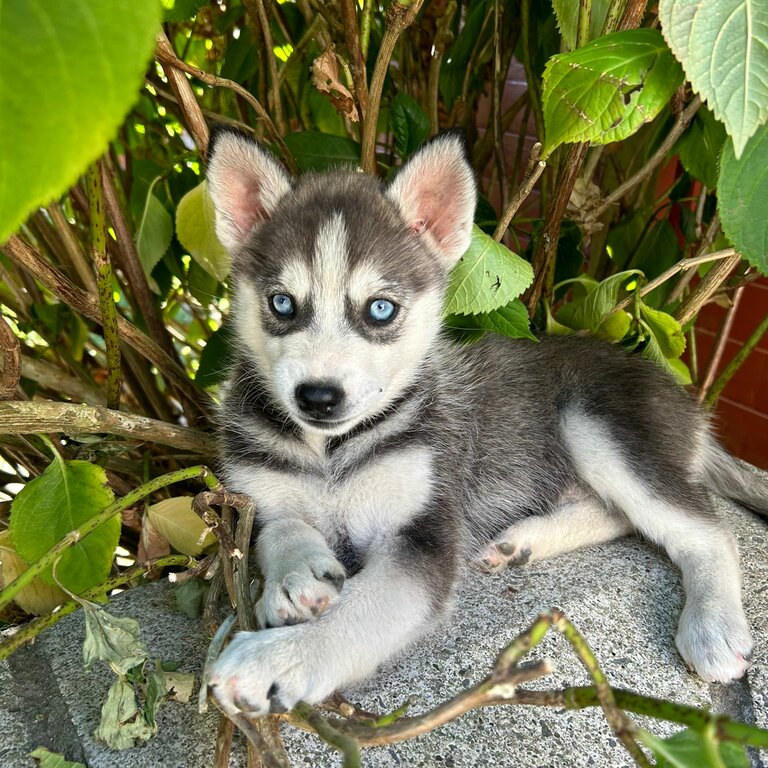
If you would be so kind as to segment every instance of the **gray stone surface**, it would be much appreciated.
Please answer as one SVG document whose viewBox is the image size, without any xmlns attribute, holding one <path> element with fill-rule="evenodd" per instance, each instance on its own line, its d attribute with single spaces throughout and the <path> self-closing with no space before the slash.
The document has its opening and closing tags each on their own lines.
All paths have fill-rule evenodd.
<svg viewBox="0 0 768 768">
<path fill-rule="evenodd" d="M 485 676 L 498 650 L 531 622 L 539 611 L 555 605 L 564 610 L 590 642 L 613 684 L 648 694 L 713 708 L 768 727 L 768 525 L 748 513 L 723 504 L 723 510 L 737 534 L 742 552 L 746 608 L 756 639 L 755 662 L 746 679 L 729 686 L 709 686 L 686 671 L 675 650 L 673 638 L 682 600 L 679 577 L 663 555 L 632 537 L 495 576 L 468 572 L 450 620 L 407 654 L 388 665 L 370 682 L 346 693 L 367 710 L 390 711 L 415 694 L 412 712 L 424 711 Z M 198 715 L 194 704 L 167 703 L 160 712 L 158 736 L 147 745 L 121 753 L 111 752 L 91 739 L 112 674 L 98 667 L 84 674 L 81 660 L 82 618 L 74 614 L 0 667 L 0 768 L 24 768 L 35 764 L 26 755 L 37 746 L 43 745 L 98 768 L 161 766 L 194 768 L 211 765 L 218 715 Z M 500 707 L 469 713 L 458 721 L 411 742 L 364 751 L 363 765 L 372 768 L 420 767 L 467 768 L 480 765 L 620 768 L 631 764 L 597 710 L 572 712 L 516 707 Z M 159 583 L 125 593 L 113 601 L 111 611 L 136 617 L 153 656 L 180 663 L 180 671 L 200 673 L 206 644 L 197 622 L 174 611 L 170 585 Z M 572 652 L 560 636 L 547 637 L 537 655 L 555 659 L 557 671 L 537 687 L 555 687 L 589 682 Z M 286 728 L 286 742 L 295 766 L 337 766 L 340 759 L 310 735 Z M 675 728 L 658 722 L 642 721 L 659 735 L 671 734 Z M 753 766 L 768 766 L 768 753 L 752 754 Z"/>
</svg>

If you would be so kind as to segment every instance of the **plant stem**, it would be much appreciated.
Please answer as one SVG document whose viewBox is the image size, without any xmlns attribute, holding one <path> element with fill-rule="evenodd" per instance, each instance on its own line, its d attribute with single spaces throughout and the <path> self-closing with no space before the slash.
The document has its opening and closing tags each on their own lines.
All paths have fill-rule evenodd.
<svg viewBox="0 0 768 768">
<path fill-rule="evenodd" d="M 768 312 L 750 336 L 741 347 L 738 352 L 713 384 L 706 398 L 705 403 L 706 407 L 713 407 L 725 387 L 760 341 L 768 331 Z"/>
<path fill-rule="evenodd" d="M 218 481 L 207 467 L 199 465 L 194 467 L 178 470 L 158 477 L 140 486 L 106 507 L 79 527 L 68 533 L 37 561 L 0 592 L 0 610 L 10 603 L 18 592 L 55 563 L 64 552 L 114 516 L 158 490 L 172 484 L 197 479 L 203 480 L 210 489 L 219 486 Z"/>
<path fill-rule="evenodd" d="M 6 320 L 0 314 L 0 352 L 2 352 L 2 370 L 0 370 L 0 401 L 16 397 L 16 392 L 21 373 L 21 352 L 20 343 Z"/>
<path fill-rule="evenodd" d="M 147 441 L 169 446 L 201 455 L 207 455 L 211 452 L 210 434 L 192 428 L 172 424 L 125 412 L 111 410 L 101 406 L 35 400 L 31 401 L 12 401 L 0 402 L 0 434 L 30 434 L 42 432 L 57 432 L 71 435 L 107 433 L 134 440 Z"/>
<path fill-rule="evenodd" d="M 501 241 L 517 211 L 528 196 L 546 167 L 546 162 L 540 159 L 542 145 L 536 141 L 531 150 L 525 175 L 517 191 L 509 203 L 500 220 L 493 236 L 494 240 Z"/>
<path fill-rule="evenodd" d="M 301 700 L 293 709 L 294 714 L 305 721 L 317 734 L 322 740 L 343 754 L 343 768 L 360 768 L 360 746 L 355 738 L 336 729 L 331 723 L 312 707 Z"/>
<path fill-rule="evenodd" d="M 364 60 L 367 59 L 370 39 L 374 6 L 373 0 L 364 0 L 362 11 L 360 30 L 360 46 L 362 54 Z"/>
<path fill-rule="evenodd" d="M 107 361 L 107 407 L 119 411 L 121 388 L 121 359 L 116 306 L 113 295 L 113 279 L 112 268 L 106 245 L 106 219 L 101 166 L 101 161 L 97 161 L 87 170 L 86 179 L 89 204 L 91 245 L 95 269 Z"/>
<path fill-rule="evenodd" d="M 93 601 L 107 594 L 112 590 L 139 577 L 149 573 L 155 569 L 176 566 L 189 565 L 195 561 L 187 555 L 167 555 L 134 566 L 110 578 L 104 582 L 83 592 L 78 601 L 73 600 L 65 603 L 58 607 L 56 612 L 38 617 L 20 627 L 15 633 L 0 640 L 0 661 L 7 658 L 24 645 L 33 640 L 44 631 L 57 623 L 65 616 L 74 612 L 82 605 L 82 601 Z"/>
<path fill-rule="evenodd" d="M 434 52 L 430 62 L 428 77 L 427 99 L 430 122 L 430 131 L 432 135 L 436 134 L 439 130 L 439 80 L 442 63 L 445 53 L 453 38 L 452 28 L 454 19 L 458 6 L 456 0 L 449 0 L 442 16 L 438 21 L 434 42 Z"/>
<path fill-rule="evenodd" d="M 357 99 L 361 128 L 365 125 L 368 103 L 368 92 L 365 62 L 361 47 L 360 36 L 357 19 L 357 4 L 355 0 L 340 0 L 341 14 L 344 26 L 346 44 L 351 56 L 351 69 L 355 95 Z"/>
<path fill-rule="evenodd" d="M 694 318 L 711 297 L 727 280 L 732 272 L 741 261 L 741 254 L 735 253 L 721 261 L 713 267 L 701 281 L 696 288 L 683 302 L 676 314 L 676 318 L 681 325 L 685 325 Z"/>
<path fill-rule="evenodd" d="M 592 0 L 580 0 L 579 5 L 577 39 L 576 47 L 578 48 L 583 46 L 589 41 Z"/>
<path fill-rule="evenodd" d="M 369 90 L 368 109 L 362 137 L 361 166 L 364 171 L 376 175 L 375 145 L 376 139 L 376 127 L 384 83 L 391 58 L 400 35 L 413 22 L 421 7 L 423 0 L 413 0 L 409 2 L 402 0 L 393 0 L 386 13 L 386 26 L 372 76 Z"/>
</svg>

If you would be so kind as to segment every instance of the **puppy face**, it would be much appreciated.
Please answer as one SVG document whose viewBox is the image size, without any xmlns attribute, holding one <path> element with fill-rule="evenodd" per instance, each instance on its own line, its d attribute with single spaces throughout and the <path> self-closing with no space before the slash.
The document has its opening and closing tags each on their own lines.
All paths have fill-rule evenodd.
<svg viewBox="0 0 768 768">
<path fill-rule="evenodd" d="M 233 254 L 234 318 L 237 337 L 247 350 L 276 403 L 305 430 L 338 435 L 382 411 L 409 387 L 440 331 L 444 288 L 449 268 L 468 246 L 475 201 L 474 180 L 455 136 L 426 146 L 404 169 L 390 188 L 384 190 L 375 179 L 360 173 L 339 172 L 303 177 L 294 187 L 272 159 L 249 140 L 229 132 L 215 142 L 208 179 L 217 214 L 217 234 Z"/>
</svg>

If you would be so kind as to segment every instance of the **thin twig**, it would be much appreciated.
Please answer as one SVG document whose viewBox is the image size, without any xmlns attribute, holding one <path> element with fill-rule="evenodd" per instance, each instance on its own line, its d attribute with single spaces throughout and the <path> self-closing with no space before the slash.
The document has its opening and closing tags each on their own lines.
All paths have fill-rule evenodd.
<svg viewBox="0 0 768 768">
<path fill-rule="evenodd" d="M 701 281 L 696 288 L 682 303 L 675 316 L 679 323 L 684 326 L 697 315 L 700 310 L 717 290 L 726 282 L 733 270 L 737 267 L 741 260 L 740 254 L 736 253 L 721 261 L 713 267 Z"/>
<path fill-rule="evenodd" d="M 0 369 L 0 401 L 15 398 L 21 372 L 21 353 L 20 342 L 4 317 L 0 316 L 0 352 L 2 352 L 2 369 Z"/>
<path fill-rule="evenodd" d="M 725 387 L 757 345 L 768 331 L 768 312 L 750 336 L 743 344 L 736 355 L 726 367 L 714 383 L 711 388 L 706 398 L 705 403 L 708 407 L 713 407 Z"/>
<path fill-rule="evenodd" d="M 91 246 L 95 270 L 107 363 L 107 408 L 119 410 L 121 393 L 121 358 L 117 320 L 117 310 L 113 294 L 113 275 L 111 263 L 106 244 L 106 212 L 102 179 L 101 160 L 90 166 L 86 174 L 89 205 Z"/>
<path fill-rule="evenodd" d="M 452 32 L 453 20 L 458 7 L 456 0 L 449 0 L 445 7 L 442 17 L 438 20 L 433 45 L 433 52 L 430 62 L 428 77 L 427 99 L 429 111 L 430 129 L 432 136 L 439 131 L 439 79 L 443 58 L 454 37 Z"/>
<path fill-rule="evenodd" d="M 517 191 L 510 201 L 499 222 L 493 237 L 495 241 L 501 241 L 515 215 L 522 204 L 527 198 L 546 167 L 546 162 L 540 159 L 542 145 L 537 141 L 532 147 L 524 177 Z"/>
<path fill-rule="evenodd" d="M 340 7 L 344 30 L 346 44 L 351 56 L 351 69 L 355 94 L 357 101 L 361 127 L 365 125 L 368 103 L 368 91 L 365 61 L 362 52 L 357 19 L 357 0 L 341 0 Z"/>
<path fill-rule="evenodd" d="M 746 287 L 745 285 L 741 285 L 734 292 L 732 303 L 726 313 L 720 328 L 706 368 L 704 376 L 698 387 L 697 400 L 700 403 L 704 402 L 717 374 L 734 321 Z M 693 327 L 690 332 L 695 333 Z"/>
<path fill-rule="evenodd" d="M 402 0 L 393 0 L 386 13 L 386 23 L 383 37 L 374 68 L 369 89 L 368 112 L 362 135 L 361 166 L 364 171 L 371 174 L 376 174 L 375 145 L 377 132 L 376 128 L 384 83 L 391 58 L 396 44 L 402 32 L 411 25 L 423 4 L 423 0 L 413 0 L 409 3 Z"/>
<path fill-rule="evenodd" d="M 701 98 L 697 94 L 692 99 L 688 106 L 679 114 L 673 126 L 657 150 L 648 160 L 640 170 L 620 185 L 595 208 L 585 214 L 585 218 L 594 221 L 613 205 L 619 202 L 627 192 L 633 189 L 649 177 L 666 158 L 669 152 L 693 119 L 701 104 Z"/>
<path fill-rule="evenodd" d="M 132 440 L 169 446 L 201 455 L 209 455 L 212 451 L 209 434 L 195 429 L 159 421 L 142 416 L 106 408 L 102 406 L 34 400 L 30 401 L 12 401 L 0 402 L 0 434 L 22 435 L 43 432 L 55 432 L 70 435 L 102 433 L 116 435 Z"/>
<path fill-rule="evenodd" d="M 239 509 L 244 508 L 251 503 L 249 497 L 244 494 L 240 494 L 227 491 L 223 486 L 219 485 L 196 495 L 192 505 L 193 511 L 195 511 L 216 536 L 224 547 L 228 556 L 242 559 L 243 553 L 236 544 L 231 531 L 224 525 L 220 517 L 213 511 L 212 506 L 231 506 Z"/>
</svg>

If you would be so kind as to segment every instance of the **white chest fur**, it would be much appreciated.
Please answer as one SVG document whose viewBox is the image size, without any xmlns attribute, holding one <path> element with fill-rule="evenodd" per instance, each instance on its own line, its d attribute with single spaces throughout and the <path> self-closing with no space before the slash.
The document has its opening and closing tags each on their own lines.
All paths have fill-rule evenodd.
<svg viewBox="0 0 768 768">
<path fill-rule="evenodd" d="M 389 537 L 420 513 L 432 496 L 433 486 L 432 451 L 428 447 L 416 446 L 388 453 L 380 458 L 371 460 L 358 470 L 338 480 L 304 472 L 289 473 L 235 462 L 230 463 L 227 473 L 228 485 L 246 493 L 255 501 L 258 519 L 263 522 L 288 517 L 295 517 L 308 523 L 321 532 L 330 543 L 346 534 L 354 547 L 365 550 L 375 539 Z"/>
</svg>

